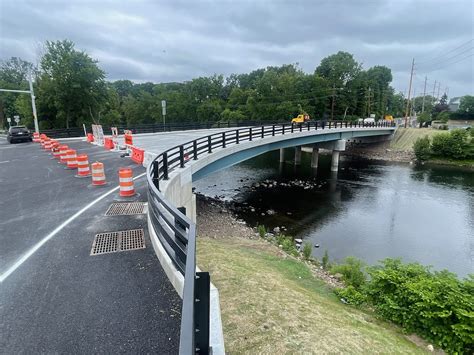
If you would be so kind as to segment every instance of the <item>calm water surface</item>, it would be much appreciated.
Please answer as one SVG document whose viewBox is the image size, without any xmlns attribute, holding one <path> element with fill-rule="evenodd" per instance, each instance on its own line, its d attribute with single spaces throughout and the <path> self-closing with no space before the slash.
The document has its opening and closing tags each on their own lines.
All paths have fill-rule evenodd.
<svg viewBox="0 0 474 355">
<path fill-rule="evenodd" d="M 416 261 L 426 265 L 431 265 L 436 269 L 447 269 L 462 277 L 474 272 L 474 172 L 446 168 L 423 167 L 356 160 L 344 156 L 337 177 L 329 173 L 330 157 L 321 155 L 317 175 L 310 167 L 310 154 L 303 153 L 302 165 L 295 169 L 290 159 L 291 151 L 288 151 L 288 162 L 282 165 L 278 163 L 278 152 L 271 152 L 206 177 L 195 183 L 196 190 L 207 195 L 246 203 L 248 208 L 240 212 L 240 216 L 250 225 L 263 224 L 271 228 L 285 226 L 290 235 L 321 245 L 313 250 L 314 257 L 321 258 L 326 249 L 331 259 L 340 260 L 347 256 L 357 256 L 371 265 L 386 257 L 400 257 L 405 261 Z M 310 184 L 311 188 L 278 186 L 270 188 L 251 188 L 257 183 L 261 183 L 268 179 L 286 183 L 297 180 Z M 276 214 L 268 215 L 267 210 L 273 210 Z"/>
</svg>

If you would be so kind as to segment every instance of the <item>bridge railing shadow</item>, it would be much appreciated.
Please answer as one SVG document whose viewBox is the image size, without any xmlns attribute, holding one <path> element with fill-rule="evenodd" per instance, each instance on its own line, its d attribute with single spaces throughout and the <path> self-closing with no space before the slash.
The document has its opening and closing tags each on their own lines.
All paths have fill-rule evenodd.
<svg viewBox="0 0 474 355">
<path fill-rule="evenodd" d="M 395 123 L 385 122 L 369 123 L 341 121 L 310 121 L 299 124 L 276 124 L 239 128 L 204 136 L 174 147 L 158 155 L 147 168 L 148 190 L 148 205 L 151 223 L 164 249 L 180 273 L 184 276 L 183 301 L 180 334 L 180 354 L 189 354 L 198 353 L 205 354 L 209 352 L 209 308 L 210 278 L 208 272 L 196 272 L 196 226 L 186 215 L 184 209 L 173 206 L 160 191 L 160 181 L 168 180 L 171 173 L 178 168 L 183 168 L 191 162 L 197 160 L 205 154 L 211 154 L 216 148 L 224 148 L 241 143 L 278 135 L 293 134 L 315 130 L 325 130 L 347 128 L 394 127 Z"/>
</svg>

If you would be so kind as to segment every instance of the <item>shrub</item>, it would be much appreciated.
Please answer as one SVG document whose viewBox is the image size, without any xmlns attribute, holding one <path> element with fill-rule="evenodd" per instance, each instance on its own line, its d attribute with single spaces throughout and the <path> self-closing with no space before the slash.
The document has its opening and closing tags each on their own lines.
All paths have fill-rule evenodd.
<svg viewBox="0 0 474 355">
<path fill-rule="evenodd" d="M 447 123 L 450 118 L 450 113 L 446 111 L 442 111 L 437 115 L 436 119 L 444 123 Z"/>
<path fill-rule="evenodd" d="M 264 238 L 267 232 L 267 231 L 264 225 L 258 225 L 257 228 L 258 233 L 261 238 Z"/>
<path fill-rule="evenodd" d="M 322 258 L 322 265 L 323 269 L 327 270 L 329 263 L 329 259 L 328 252 L 326 249 L 325 252 Z"/>
<path fill-rule="evenodd" d="M 305 259 L 308 260 L 310 259 L 312 251 L 312 244 L 307 242 L 304 244 L 302 252 Z"/>
<path fill-rule="evenodd" d="M 380 266 L 367 268 L 371 279 L 364 288 L 368 300 L 383 317 L 400 325 L 408 332 L 414 332 L 427 339 L 451 353 L 472 353 L 474 349 L 474 280 L 472 276 L 464 281 L 458 280 L 455 275 L 446 271 L 438 272 L 431 272 L 429 268 L 416 263 L 404 264 L 399 259 L 385 259 Z"/>
<path fill-rule="evenodd" d="M 421 137 L 416 140 L 413 146 L 414 152 L 416 157 L 418 161 L 424 161 L 429 159 L 431 155 L 430 138 L 427 136 L 423 137 Z"/>
<path fill-rule="evenodd" d="M 468 158 L 472 156 L 472 145 L 474 144 L 467 131 L 460 129 L 455 129 L 449 132 L 434 135 L 431 146 L 431 150 L 433 154 L 437 156 L 455 159 L 464 159 Z"/>
<path fill-rule="evenodd" d="M 334 291 L 338 297 L 342 298 L 343 300 L 349 304 L 358 306 L 366 302 L 366 298 L 365 294 L 359 291 L 355 288 L 353 286 L 349 286 L 345 288 L 338 288 L 334 290 Z"/>
<path fill-rule="evenodd" d="M 445 156 L 447 157 L 451 155 L 451 149 L 450 144 L 451 142 L 450 135 L 447 131 L 446 133 L 440 133 L 433 136 L 431 146 L 431 150 L 434 155 L 441 156 Z"/>
<path fill-rule="evenodd" d="M 294 256 L 298 256 L 298 251 L 292 238 L 283 234 L 279 234 L 277 237 L 277 241 L 278 245 L 282 245 L 282 249 L 289 254 L 293 255 Z"/>
<path fill-rule="evenodd" d="M 366 276 L 363 270 L 365 268 L 365 264 L 359 259 L 354 257 L 347 257 L 344 259 L 344 263 L 336 265 L 331 268 L 331 273 L 338 273 L 342 274 L 342 278 L 344 282 L 348 285 L 352 286 L 357 289 L 364 285 L 366 281 Z"/>
</svg>

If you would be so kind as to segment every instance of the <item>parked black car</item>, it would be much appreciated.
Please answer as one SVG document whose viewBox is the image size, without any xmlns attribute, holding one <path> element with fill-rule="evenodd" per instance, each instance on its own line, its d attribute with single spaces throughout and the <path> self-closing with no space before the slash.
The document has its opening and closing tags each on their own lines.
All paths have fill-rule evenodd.
<svg viewBox="0 0 474 355">
<path fill-rule="evenodd" d="M 24 126 L 13 126 L 9 128 L 7 135 L 7 141 L 10 143 L 18 142 L 23 141 L 32 141 L 32 135 L 30 131 Z"/>
</svg>

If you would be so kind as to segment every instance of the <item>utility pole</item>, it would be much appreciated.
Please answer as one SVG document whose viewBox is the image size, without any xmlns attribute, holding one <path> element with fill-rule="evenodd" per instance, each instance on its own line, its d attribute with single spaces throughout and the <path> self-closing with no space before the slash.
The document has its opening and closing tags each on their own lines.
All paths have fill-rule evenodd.
<svg viewBox="0 0 474 355">
<path fill-rule="evenodd" d="M 9 92 L 31 94 L 32 107 L 32 111 L 34 120 L 35 130 L 36 133 L 39 133 L 39 128 L 38 124 L 36 107 L 35 102 L 35 97 L 33 89 L 31 72 L 28 77 L 29 85 L 29 89 L 31 90 L 26 90 L 6 89 L 0 89 L 0 92 Z"/>
<path fill-rule="evenodd" d="M 413 75 L 414 69 L 414 65 L 415 61 L 413 57 L 410 77 L 409 85 L 407 102 L 405 114 L 405 123 L 404 127 L 407 128 L 407 124 L 409 111 L 410 101 L 411 90 Z"/>
<path fill-rule="evenodd" d="M 335 97 L 335 85 L 334 83 L 333 88 L 332 102 L 331 109 L 331 121 L 333 120 L 334 114 Z"/>
<path fill-rule="evenodd" d="M 433 88 L 433 92 L 432 95 L 434 99 L 435 97 L 435 92 L 437 81 L 435 80 Z"/>
<path fill-rule="evenodd" d="M 438 83 L 438 87 L 437 96 L 436 100 L 438 101 L 439 100 L 440 88 L 440 83 Z"/>
<path fill-rule="evenodd" d="M 371 106 L 371 100 L 370 102 L 371 96 L 371 88 L 369 85 L 368 92 L 368 113 L 367 117 L 370 118 Z"/>
<path fill-rule="evenodd" d="M 426 90 L 427 80 L 427 76 L 425 76 L 424 89 L 423 93 L 422 108 L 421 113 L 424 113 L 425 102 Z"/>
</svg>

